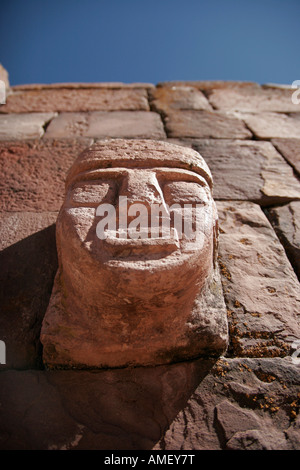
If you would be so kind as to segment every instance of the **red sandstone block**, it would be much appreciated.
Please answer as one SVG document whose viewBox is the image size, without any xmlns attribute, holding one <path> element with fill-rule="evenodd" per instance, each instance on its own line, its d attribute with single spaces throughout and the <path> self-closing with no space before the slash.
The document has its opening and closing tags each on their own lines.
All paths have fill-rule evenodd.
<svg viewBox="0 0 300 470">
<path fill-rule="evenodd" d="M 269 222 L 259 206 L 250 202 L 223 201 L 217 203 L 220 223 L 220 233 L 219 258 L 222 276 L 223 289 L 228 311 L 228 318 L 231 343 L 228 354 L 237 357 L 265 357 L 286 356 L 292 353 L 292 346 L 294 342 L 300 336 L 300 285 L 283 248 Z"/>
<path fill-rule="evenodd" d="M 244 113 L 238 113 L 238 117 L 244 121 L 258 139 L 286 138 L 300 139 L 300 113 L 289 114 L 275 113 L 269 113 L 252 114 Z"/>
<path fill-rule="evenodd" d="M 151 107 L 158 112 L 168 113 L 171 110 L 183 110 L 187 109 L 194 110 L 213 110 L 204 94 L 199 90 L 190 86 L 178 85 L 174 86 L 158 87 L 149 91 Z"/>
<path fill-rule="evenodd" d="M 161 119 L 158 113 L 142 111 L 115 111 L 111 112 L 75 113 L 62 113 L 50 123 L 45 134 L 45 138 L 49 137 L 56 138 L 77 137 L 112 138 L 134 138 L 163 139 L 166 137 Z"/>
<path fill-rule="evenodd" d="M 55 117 L 56 113 L 30 113 L 19 115 L 21 114 L 0 115 L 0 140 L 19 140 L 34 139 L 42 137 L 44 133 L 44 127 L 51 119 Z"/>
<path fill-rule="evenodd" d="M 299 427 L 296 408 L 298 402 L 299 378 L 299 368 L 289 360 L 280 358 L 266 359 L 221 358 L 215 365 L 207 376 L 203 378 L 194 392 L 172 422 L 170 426 L 154 449 L 159 450 L 189 449 L 208 450 L 216 449 L 237 450 L 262 450 L 299 449 L 300 442 Z"/>
<path fill-rule="evenodd" d="M 292 169 L 280 154 L 278 153 L 270 142 L 264 142 L 249 140 L 222 140 L 205 139 L 193 141 L 192 145 L 204 157 L 212 172 L 214 180 L 214 196 L 216 199 L 235 200 L 249 200 L 254 201 L 262 205 L 272 205 L 286 202 L 300 198 L 300 184 L 294 174 Z"/>
<path fill-rule="evenodd" d="M 64 182 L 67 171 L 79 153 L 91 143 L 91 139 L 65 140 L 61 141 L 49 139 L 23 142 L 0 142 L 0 172 L 1 176 L 0 185 L 0 211 L 55 211 L 59 210 L 63 200 L 64 190 Z"/>
<path fill-rule="evenodd" d="M 149 110 L 148 100 L 146 89 L 122 88 L 115 89 L 111 88 L 63 88 L 37 89 L 36 88 L 23 91 L 15 91 L 7 97 L 6 105 L 0 106 L 0 113 L 12 113 L 47 112 L 55 111 L 60 112 L 101 111 L 128 110 Z"/>
<path fill-rule="evenodd" d="M 209 101 L 215 109 L 218 109 L 224 111 L 236 111 L 260 113 L 261 112 L 300 112 L 300 104 L 297 105 L 292 102 L 292 94 L 296 90 L 284 88 L 270 88 L 240 87 L 238 88 L 213 89 L 209 95 Z"/>
<path fill-rule="evenodd" d="M 300 201 L 294 201 L 288 204 L 278 207 L 274 207 L 269 210 L 269 216 L 272 224 L 281 242 L 282 243 L 298 277 L 300 280 Z"/>
<path fill-rule="evenodd" d="M 154 88 L 154 85 L 149 83 L 140 83 L 138 82 L 134 83 L 112 82 L 87 82 L 83 83 L 77 82 L 72 82 L 68 83 L 62 83 L 40 84 L 26 84 L 16 85 L 10 88 L 14 91 L 37 90 L 43 90 L 66 89 L 126 89 L 130 88 L 139 89 L 149 89 Z"/>
<path fill-rule="evenodd" d="M 287 160 L 290 165 L 292 165 L 296 172 L 300 175 L 300 139 L 273 139 L 272 142 L 274 145 L 283 156 Z"/>
<path fill-rule="evenodd" d="M 184 86 L 188 86 L 193 87 L 199 90 L 206 92 L 206 93 L 216 89 L 237 89 L 250 88 L 259 89 L 260 85 L 254 82 L 232 81 L 212 80 L 208 80 L 204 81 L 177 81 L 161 82 L 157 84 L 157 87 L 163 87 Z"/>
<path fill-rule="evenodd" d="M 226 139 L 240 139 L 251 138 L 252 134 L 246 127 L 242 121 L 231 116 L 217 112 L 186 110 L 175 112 L 173 110 L 167 113 L 165 120 L 166 130 L 168 137 L 183 138 L 203 138 Z"/>
</svg>

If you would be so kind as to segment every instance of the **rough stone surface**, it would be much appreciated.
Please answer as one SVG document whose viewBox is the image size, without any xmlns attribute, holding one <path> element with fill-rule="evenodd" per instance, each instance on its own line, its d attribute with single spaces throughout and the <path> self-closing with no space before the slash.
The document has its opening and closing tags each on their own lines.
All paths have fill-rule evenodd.
<svg viewBox="0 0 300 470">
<path fill-rule="evenodd" d="M 144 140 L 118 140 L 97 143 L 77 158 L 68 175 L 66 197 L 57 222 L 57 239 L 59 266 L 50 302 L 42 325 L 41 338 L 45 366 L 53 368 L 97 368 L 170 363 L 202 356 L 216 356 L 225 352 L 228 342 L 228 332 L 226 312 L 216 260 L 217 238 L 217 214 L 210 187 L 211 179 L 207 166 L 196 151 L 171 144 Z M 170 224 L 172 231 L 163 238 L 157 234 L 149 236 L 148 216 L 150 209 L 152 226 L 152 203 L 164 207 L 176 204 L 183 208 L 187 203 L 199 205 L 197 216 L 200 220 L 195 241 L 186 231 L 181 237 L 179 224 Z M 104 203 L 115 206 L 119 220 L 125 212 L 128 223 L 123 229 L 117 224 L 99 235 L 100 218 L 95 208 Z M 139 221 L 140 229 L 133 238 L 131 233 L 130 208 L 138 203 L 146 212 L 146 221 Z M 189 165 L 188 170 L 178 167 L 177 161 Z M 125 210 L 121 205 L 120 197 L 127 198 Z M 108 165 L 104 163 L 108 155 L 112 155 Z M 143 239 L 139 237 L 143 229 L 147 231 Z M 194 160 L 198 164 L 192 169 L 190 162 Z"/>
<path fill-rule="evenodd" d="M 300 175 L 300 139 L 275 139 L 271 141 L 273 144 L 283 156 L 293 167 L 296 172 Z"/>
<path fill-rule="evenodd" d="M 56 212 L 44 212 L 38 213 L 22 212 L 2 213 L 0 215 L 0 255 L 1 263 L 0 286 L 0 299 L 1 309 L 0 324 L 1 340 L 5 341 L 6 347 L 6 365 L 0 365 L 0 370 L 4 368 L 41 368 L 41 346 L 39 338 L 41 325 L 49 300 L 54 277 L 57 269 L 57 259 L 55 239 L 55 223 L 57 216 Z"/>
<path fill-rule="evenodd" d="M 57 138 L 76 137 L 83 136 L 87 137 L 102 138 L 110 137 L 113 138 L 138 138 L 161 139 L 165 139 L 165 134 L 162 122 L 160 117 L 157 113 L 142 111 L 114 111 L 112 112 L 74 113 L 62 113 L 50 123 L 46 132 L 45 137 Z"/>
<path fill-rule="evenodd" d="M 238 111 L 254 113 L 269 112 L 278 112 L 285 113 L 300 112 L 300 104 L 297 105 L 292 102 L 292 95 L 295 90 L 287 89 L 274 89 L 250 87 L 238 88 L 214 89 L 209 95 L 209 101 L 214 108 L 224 111 Z"/>
<path fill-rule="evenodd" d="M 272 144 L 268 142 L 261 142 L 244 140 L 227 141 L 229 140 L 198 140 L 190 143 L 203 157 L 211 169 L 214 181 L 214 195 L 215 199 L 231 200 L 250 200 L 258 203 L 262 205 L 269 205 L 286 202 L 293 199 L 299 199 L 300 195 L 300 185 L 291 168 L 282 157 L 274 148 Z"/>
<path fill-rule="evenodd" d="M 0 373 L 0 401 L 6 405 L 0 408 L 0 449 L 51 449 L 56 450 L 89 449 L 122 450 L 150 449 L 156 444 L 193 392 L 201 379 L 208 371 L 209 364 L 187 363 L 149 368 L 122 369 L 102 371 L 10 371 Z"/>
<path fill-rule="evenodd" d="M 285 138 L 291 138 L 300 139 L 300 114 L 295 113 L 295 114 L 265 113 L 257 114 L 235 113 L 236 116 L 243 120 L 256 137 L 260 139 Z"/>
<path fill-rule="evenodd" d="M 84 89 L 111 89 L 115 90 L 135 88 L 133 89 L 144 89 L 148 90 L 156 87 L 152 84 L 148 83 L 134 83 L 112 82 L 89 82 L 85 83 L 77 82 L 71 82 L 69 83 L 62 83 L 40 84 L 28 84 L 14 85 L 12 88 L 13 91 L 30 91 L 35 90 L 40 91 L 44 90 L 67 89 L 73 89 L 77 90 Z"/>
<path fill-rule="evenodd" d="M 178 414 L 155 448 L 167 450 L 294 450 L 299 449 L 300 439 L 298 409 L 299 411 L 299 366 L 292 364 L 289 360 L 277 358 L 273 360 L 263 359 L 220 359 L 198 386 L 186 405 Z"/>
<path fill-rule="evenodd" d="M 179 81 L 161 82 L 157 84 L 157 88 L 163 87 L 186 86 L 190 86 L 207 93 L 211 92 L 212 90 L 225 89 L 234 89 L 253 88 L 257 90 L 260 90 L 260 85 L 256 83 L 252 82 L 232 81 L 227 81 L 217 80 L 213 81 L 207 80 L 202 81 Z"/>
<path fill-rule="evenodd" d="M 6 105 L 0 106 L 0 113 L 56 112 L 106 111 L 125 110 L 149 110 L 149 106 L 147 96 L 147 91 L 144 89 L 122 88 L 119 89 L 103 88 L 78 89 L 66 88 L 61 89 L 57 88 L 52 89 L 20 91 L 15 91 L 7 97 Z"/>
<path fill-rule="evenodd" d="M 0 184 L 0 211 L 58 211 L 63 200 L 64 194 L 64 181 L 68 170 L 80 152 L 91 144 L 91 139 L 69 140 L 56 140 L 49 139 L 45 140 L 36 140 L 24 142 L 0 142 L 0 171 L 1 175 Z"/>
<path fill-rule="evenodd" d="M 268 212 L 271 222 L 281 242 L 282 243 L 299 279 L 300 279 L 300 201 L 295 201 L 283 206 L 271 208 Z"/>
<path fill-rule="evenodd" d="M 286 356 L 290 353 L 292 344 L 300 337 L 300 286 L 297 278 L 286 256 L 284 249 L 278 240 L 267 218 L 258 205 L 248 202 L 217 202 L 219 216 L 220 228 L 219 262 L 221 267 L 223 287 L 227 308 L 231 342 L 228 352 L 231 356 L 258 357 Z"/>
<path fill-rule="evenodd" d="M 150 101 L 152 109 L 160 113 L 168 113 L 171 109 L 180 110 L 213 110 L 204 94 L 200 91 L 193 87 L 186 86 L 182 86 L 160 87 L 150 90 Z"/>
<path fill-rule="evenodd" d="M 183 138 L 187 137 L 198 138 L 211 138 L 230 139 L 234 138 L 238 139 L 251 138 L 252 134 L 244 125 L 242 121 L 230 116 L 216 112 L 205 111 L 183 110 L 179 112 L 169 111 L 165 120 L 166 130 L 168 137 Z"/>
<path fill-rule="evenodd" d="M 217 362 L 207 361 L 197 361 L 159 367 L 101 371 L 5 371 L 0 374 L 0 401 L 6 405 L 0 408 L 0 449 L 49 450 L 83 450 L 88 449 L 103 450 L 193 450 L 298 450 L 300 445 L 299 422 L 299 367 L 285 359 L 221 359 Z"/>
<path fill-rule="evenodd" d="M 290 86 L 227 81 L 175 81 L 161 84 L 87 83 L 28 84 L 11 87 L 9 91 L 9 106 L 0 118 L 0 153 L 1 246 L 0 333 L 1 348 L 5 341 L 7 364 L 0 364 L 0 449 L 95 449 L 136 451 L 140 449 L 177 451 L 218 450 L 300 450 L 300 384 L 299 283 L 297 278 L 299 201 L 299 111 L 286 100 L 293 91 Z M 191 360 L 162 366 L 82 371 L 78 370 L 52 371 L 44 369 L 40 333 L 41 325 L 48 306 L 58 263 L 55 242 L 55 219 L 63 200 L 65 174 L 78 154 L 95 140 L 108 136 L 121 138 L 127 135 L 132 139 L 144 137 L 178 144 L 201 152 L 212 171 L 220 221 L 219 256 L 223 293 L 218 299 L 227 310 L 230 341 L 225 357 Z M 76 112 L 41 114 L 32 111 L 43 105 Z M 108 154 L 96 164 L 119 166 L 123 161 Z M 75 193 L 75 199 L 79 205 L 95 194 L 89 190 Z M 96 106 L 117 106 L 124 111 L 94 112 Z M 190 156 L 180 168 L 186 170 L 197 168 L 197 162 Z M 143 163 L 131 149 L 125 158 L 143 167 Z M 206 108 L 210 100 L 223 109 L 212 111 Z M 47 138 L 51 129 L 60 139 Z M 148 161 L 160 166 L 160 157 Z M 168 166 L 177 155 L 169 154 Z M 142 106 L 143 111 L 134 111 L 135 106 Z M 206 300 L 214 302 L 215 296 L 211 295 Z M 178 274 L 178 285 L 182 280 L 182 273 Z"/>
<path fill-rule="evenodd" d="M 0 115 L 0 140 L 16 140 L 33 139 L 42 137 L 44 133 L 44 127 L 49 121 L 55 117 L 55 113 L 36 113 L 32 114 L 24 114 L 20 115 L 18 114 Z"/>
</svg>

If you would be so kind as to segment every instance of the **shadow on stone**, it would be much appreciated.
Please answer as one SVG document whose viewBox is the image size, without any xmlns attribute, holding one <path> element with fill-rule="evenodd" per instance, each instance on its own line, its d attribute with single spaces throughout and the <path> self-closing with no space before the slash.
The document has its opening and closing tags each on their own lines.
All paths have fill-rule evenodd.
<svg viewBox="0 0 300 470">
<path fill-rule="evenodd" d="M 6 368 L 41 368 L 41 350 L 39 338 L 42 320 L 48 304 L 57 267 L 57 259 L 55 237 L 55 224 L 33 234 L 4 249 L 0 253 L 0 263 L 1 267 L 0 280 L 0 299 L 1 311 L 0 324 L 1 340 L 5 341 L 7 352 L 7 362 L 6 366 L 1 365 L 1 369 Z"/>
<path fill-rule="evenodd" d="M 300 201 L 292 201 L 291 203 L 281 206 L 268 208 L 265 212 L 286 252 L 288 258 L 299 280 L 300 280 L 300 226 L 299 222 L 300 206 Z"/>
<path fill-rule="evenodd" d="M 216 360 L 202 360 L 173 364 L 173 365 L 145 368 L 120 369 L 96 371 L 5 371 L 0 374 L 0 400 L 3 405 L 0 410 L 0 449 L 34 449 L 131 450 L 152 449 L 163 437 L 166 431 L 187 402 L 197 387 L 209 372 Z"/>
</svg>

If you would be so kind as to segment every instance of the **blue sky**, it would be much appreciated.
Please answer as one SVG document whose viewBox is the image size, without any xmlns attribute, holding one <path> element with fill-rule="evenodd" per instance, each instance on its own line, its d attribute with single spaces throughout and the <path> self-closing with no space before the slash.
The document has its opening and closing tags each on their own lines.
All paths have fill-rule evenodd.
<svg viewBox="0 0 300 470">
<path fill-rule="evenodd" d="M 9 72 L 11 84 L 73 82 L 97 82 L 110 81 L 155 83 L 171 80 L 236 80 L 290 84 L 300 78 L 300 0 L 151 0 L 0 0 L 0 62 Z"/>
</svg>

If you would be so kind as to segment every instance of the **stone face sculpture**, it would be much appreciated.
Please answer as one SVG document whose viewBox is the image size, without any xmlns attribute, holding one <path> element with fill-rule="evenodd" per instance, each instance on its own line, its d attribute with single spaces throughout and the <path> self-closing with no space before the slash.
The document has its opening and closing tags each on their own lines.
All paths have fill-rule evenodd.
<svg viewBox="0 0 300 470">
<path fill-rule="evenodd" d="M 96 368 L 162 364 L 203 356 L 218 356 L 226 350 L 228 337 L 226 314 L 216 260 L 218 236 L 217 210 L 211 194 L 212 182 L 210 171 L 201 156 L 193 150 L 170 143 L 146 140 L 129 140 L 117 139 L 100 141 L 84 151 L 74 163 L 67 176 L 65 200 L 57 219 L 57 244 L 59 265 L 50 302 L 42 326 L 41 337 L 44 365 L 53 368 Z"/>
</svg>

